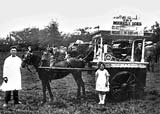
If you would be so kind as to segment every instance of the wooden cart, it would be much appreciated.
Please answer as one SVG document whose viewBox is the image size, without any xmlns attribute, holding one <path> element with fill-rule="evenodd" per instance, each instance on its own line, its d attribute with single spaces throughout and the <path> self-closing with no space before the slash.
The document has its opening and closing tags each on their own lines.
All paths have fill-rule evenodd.
<svg viewBox="0 0 160 114">
<path fill-rule="evenodd" d="M 110 45 L 108 44 L 104 44 L 101 35 L 98 35 L 93 38 L 94 52 L 94 58 L 92 62 L 93 66 L 98 66 L 96 65 L 100 62 L 102 62 L 104 63 L 106 68 L 109 72 L 111 76 L 110 77 L 110 94 L 113 99 L 117 101 L 126 100 L 124 99 L 133 98 L 142 98 L 144 94 L 144 91 L 146 83 L 146 75 L 148 62 L 145 61 L 145 39 L 134 39 L 126 41 L 130 43 L 125 47 L 126 46 L 119 47 L 122 40 L 124 43 L 124 39 L 118 39 L 120 44 L 114 45 L 115 41 Z M 141 43 L 142 45 L 141 59 L 140 61 L 136 61 L 135 58 L 135 53 L 136 47 L 138 43 Z M 117 58 L 121 56 L 115 56 L 116 53 L 113 53 L 113 52 L 116 47 L 118 51 L 122 51 L 120 53 L 122 58 Z M 124 51 L 125 49 L 127 50 L 127 53 L 125 53 L 126 51 Z M 128 50 L 126 49 L 130 49 L 131 50 Z M 111 46 L 111 50 L 110 48 Z"/>
</svg>

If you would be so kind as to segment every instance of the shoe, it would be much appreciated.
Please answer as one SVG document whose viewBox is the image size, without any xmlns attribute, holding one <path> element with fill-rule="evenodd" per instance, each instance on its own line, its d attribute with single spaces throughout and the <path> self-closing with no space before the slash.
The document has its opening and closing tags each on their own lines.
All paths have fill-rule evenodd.
<svg viewBox="0 0 160 114">
<path fill-rule="evenodd" d="M 6 108 L 8 106 L 5 102 L 5 104 L 3 104 L 3 107 Z"/>
<path fill-rule="evenodd" d="M 106 104 L 103 102 L 105 101 L 101 102 L 102 105 Z"/>
<path fill-rule="evenodd" d="M 101 100 L 98 104 L 103 104 Z"/>
</svg>

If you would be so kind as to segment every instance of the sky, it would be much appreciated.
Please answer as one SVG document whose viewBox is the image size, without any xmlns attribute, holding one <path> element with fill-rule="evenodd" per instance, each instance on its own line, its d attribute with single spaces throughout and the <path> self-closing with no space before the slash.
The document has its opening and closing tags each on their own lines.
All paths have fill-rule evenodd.
<svg viewBox="0 0 160 114">
<path fill-rule="evenodd" d="M 25 28 L 32 27 L 36 27 L 42 29 L 48 25 L 53 20 L 59 23 L 59 31 L 61 31 L 65 33 L 71 33 L 75 32 L 75 30 L 79 28 L 90 27 L 94 27 L 99 25 L 101 30 L 110 30 L 112 25 L 112 20 L 114 16 L 124 15 L 136 17 L 134 16 L 138 15 L 142 21 L 143 26 L 147 26 L 148 27 L 152 26 L 155 22 L 155 21 L 160 22 L 160 13 L 159 0 L 0 0 L 0 37 L 6 37 L 10 32 L 15 31 L 23 30 Z"/>
</svg>

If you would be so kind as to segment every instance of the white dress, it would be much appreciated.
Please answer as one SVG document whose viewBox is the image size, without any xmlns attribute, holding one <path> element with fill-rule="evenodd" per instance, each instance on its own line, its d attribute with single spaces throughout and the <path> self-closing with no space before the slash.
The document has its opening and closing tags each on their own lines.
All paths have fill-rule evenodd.
<svg viewBox="0 0 160 114">
<path fill-rule="evenodd" d="M 107 85 L 106 84 L 107 79 L 106 81 L 106 79 L 108 75 L 108 79 L 110 75 L 106 69 L 102 70 L 97 69 L 99 70 L 96 71 L 96 75 L 98 76 L 96 82 L 96 89 L 97 91 L 101 91 L 105 92 L 109 91 L 109 81 Z"/>
<path fill-rule="evenodd" d="M 22 61 L 21 60 L 18 56 L 14 57 L 10 56 L 6 58 L 4 63 L 3 70 L 3 77 L 7 77 L 8 78 L 8 82 L 7 83 L 3 82 L 1 87 L 0 88 L 1 89 L 3 90 L 1 91 L 10 91 L 15 90 L 19 90 L 23 89 L 21 87 L 21 72 L 20 70 Z"/>
</svg>

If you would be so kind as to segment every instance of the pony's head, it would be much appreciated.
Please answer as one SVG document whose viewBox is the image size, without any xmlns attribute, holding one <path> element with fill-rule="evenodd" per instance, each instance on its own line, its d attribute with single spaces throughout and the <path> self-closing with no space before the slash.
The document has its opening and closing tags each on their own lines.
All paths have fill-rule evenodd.
<svg viewBox="0 0 160 114">
<path fill-rule="evenodd" d="M 26 65 L 30 65 L 37 66 L 39 65 L 39 62 L 40 58 L 32 53 L 26 53 L 26 54 L 22 56 L 22 65 L 23 69 Z"/>
</svg>

